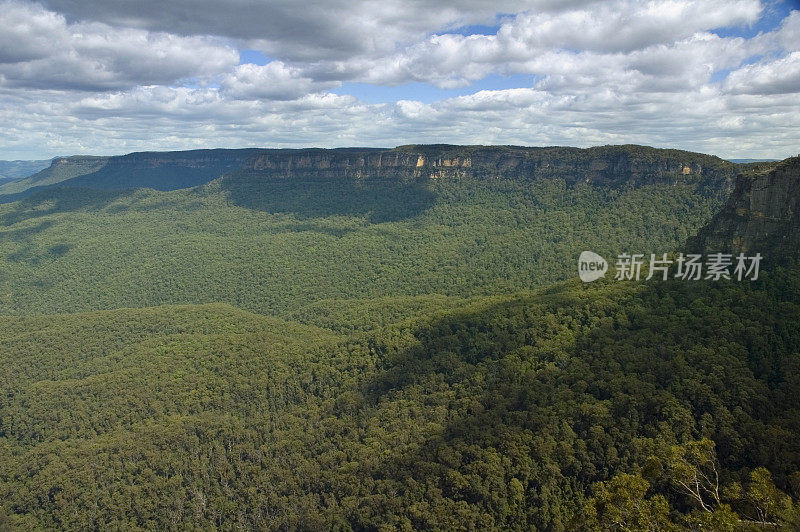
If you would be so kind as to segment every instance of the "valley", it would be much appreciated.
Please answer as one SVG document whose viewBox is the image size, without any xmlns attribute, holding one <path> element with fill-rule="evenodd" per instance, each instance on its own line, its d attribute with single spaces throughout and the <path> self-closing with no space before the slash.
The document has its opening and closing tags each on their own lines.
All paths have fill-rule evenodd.
<svg viewBox="0 0 800 532">
<path fill-rule="evenodd" d="M 131 188 L 108 188 L 115 176 L 51 183 L 0 209 L 0 527 L 10 529 L 159 528 L 403 530 L 480 529 L 607 530 L 623 514 L 629 529 L 759 528 L 757 508 L 770 504 L 771 520 L 788 531 L 800 521 L 799 423 L 800 281 L 793 239 L 796 235 L 797 159 L 740 167 L 700 155 L 638 147 L 608 147 L 609 160 L 538 162 L 515 175 L 474 169 L 506 167 L 504 156 L 477 158 L 478 148 L 422 147 L 417 150 L 444 173 L 416 175 L 416 151 L 407 166 L 377 169 L 339 176 L 337 156 L 351 162 L 353 152 L 320 153 L 311 170 L 253 153 L 244 166 L 219 174 L 179 174 L 175 182 L 145 187 L 171 174 L 126 169 Z M 582 284 L 575 263 L 585 248 L 609 257 L 629 248 L 644 252 L 741 249 L 744 239 L 769 258 L 757 282 L 613 281 L 612 276 Z M 720 499 L 682 489 L 690 475 L 704 475 L 714 466 Z M 748 197 L 774 207 L 773 239 L 758 240 L 765 222 L 758 209 L 740 210 Z M 223 163 L 169 156 L 170 161 L 219 169 Z"/>
</svg>

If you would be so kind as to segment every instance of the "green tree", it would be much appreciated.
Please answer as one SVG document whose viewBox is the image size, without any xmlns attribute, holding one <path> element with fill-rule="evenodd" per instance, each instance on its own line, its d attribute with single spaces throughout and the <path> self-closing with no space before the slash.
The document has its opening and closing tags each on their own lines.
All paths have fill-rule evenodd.
<svg viewBox="0 0 800 532">
<path fill-rule="evenodd" d="M 601 482 L 593 485 L 592 496 L 585 505 L 581 526 L 587 530 L 602 530 L 636 532 L 641 532 L 677 530 L 676 526 L 669 520 L 669 509 L 666 499 L 660 495 L 646 498 L 649 483 L 639 475 L 622 474 L 616 476 L 608 482 Z"/>
<path fill-rule="evenodd" d="M 719 474 L 719 466 L 716 455 L 714 442 L 707 438 L 697 441 L 691 441 L 681 445 L 672 446 L 666 468 L 666 473 L 671 483 L 676 487 L 704 512 L 712 512 L 721 505 Z"/>
<path fill-rule="evenodd" d="M 776 487 L 771 474 L 766 468 L 760 467 L 753 470 L 750 474 L 747 483 L 743 486 L 737 482 L 730 486 L 726 491 L 726 496 L 737 502 L 741 508 L 745 520 L 763 527 L 770 527 L 782 530 L 795 530 L 800 529 L 800 506 L 794 503 L 791 497 Z"/>
</svg>

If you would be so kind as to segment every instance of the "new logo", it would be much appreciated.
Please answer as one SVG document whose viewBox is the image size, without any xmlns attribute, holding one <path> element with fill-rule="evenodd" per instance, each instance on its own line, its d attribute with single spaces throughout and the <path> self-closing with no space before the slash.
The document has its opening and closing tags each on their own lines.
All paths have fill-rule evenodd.
<svg viewBox="0 0 800 532">
<path fill-rule="evenodd" d="M 604 277 L 608 269 L 608 263 L 602 256 L 590 251 L 584 251 L 579 255 L 578 266 L 578 271 L 580 278 L 583 282 L 591 282 L 603 277 Z"/>
</svg>

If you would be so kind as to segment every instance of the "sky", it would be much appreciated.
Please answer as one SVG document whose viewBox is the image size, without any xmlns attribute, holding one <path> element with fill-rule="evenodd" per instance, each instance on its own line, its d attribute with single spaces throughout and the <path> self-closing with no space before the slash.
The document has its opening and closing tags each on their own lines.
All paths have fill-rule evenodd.
<svg viewBox="0 0 800 532">
<path fill-rule="evenodd" d="M 800 2 L 793 0 L 527 0 L 306 0 L 106 0 L 102 1 L 56 0 L 37 2 L 0 0 L 0 160 L 41 159 L 74 154 L 114 155 L 132 152 L 223 147 L 292 147 L 393 146 L 417 143 L 488 144 L 591 146 L 630 143 L 690 150 L 732 158 L 783 158 L 800 153 Z"/>
</svg>

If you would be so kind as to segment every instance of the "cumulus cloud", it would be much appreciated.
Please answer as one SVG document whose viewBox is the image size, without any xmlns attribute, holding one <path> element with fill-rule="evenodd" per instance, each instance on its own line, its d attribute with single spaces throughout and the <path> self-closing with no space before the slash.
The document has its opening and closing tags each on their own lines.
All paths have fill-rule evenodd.
<svg viewBox="0 0 800 532">
<path fill-rule="evenodd" d="M 4 129 L 0 158 L 42 157 L 69 153 L 103 153 L 216 146 L 274 146 L 281 147 L 365 145 L 388 146 L 417 142 L 589 145 L 611 143 L 640 143 L 741 156 L 782 156 L 796 152 L 800 83 L 800 12 L 791 12 L 778 26 L 749 37 L 719 31 L 758 23 L 767 9 L 759 0 L 655 0 L 646 3 L 633 0 L 497 0 L 458 0 L 445 4 L 432 0 L 316 0 L 299 6 L 294 0 L 218 2 L 187 0 L 165 2 L 114 0 L 93 4 L 76 0 L 50 0 L 43 4 L 15 0 L 1 4 L 0 23 L 7 30 L 0 35 L 0 126 Z M 370 104 L 347 94 L 354 82 L 379 87 L 415 82 L 442 90 L 459 89 L 464 95 L 421 101 L 412 94 L 388 103 Z M 525 75 L 525 85 L 499 90 L 469 90 L 488 76 Z M 267 58 L 266 64 L 239 64 L 237 49 L 259 49 Z"/>
<path fill-rule="evenodd" d="M 800 52 L 792 52 L 788 56 L 772 61 L 761 62 L 743 67 L 729 75 L 724 86 L 729 92 L 737 94 L 763 94 L 761 95 L 800 93 Z"/>
<path fill-rule="evenodd" d="M 762 8 L 758 0 L 736 0 L 725 2 L 698 0 L 683 2 L 671 0 L 659 0 L 648 2 L 631 0 L 597 3 L 586 7 L 552 14 L 526 13 L 502 28 L 497 36 L 508 42 L 521 44 L 528 48 L 557 48 L 606 52 L 629 52 L 657 44 L 670 43 L 687 38 L 698 32 L 715 28 L 755 22 Z"/>
<path fill-rule="evenodd" d="M 737 0 L 723 4 L 714 0 L 696 0 L 684 2 L 661 0 L 646 3 L 632 0 L 620 0 L 612 2 L 594 2 L 578 5 L 565 5 L 561 10 L 527 10 L 505 20 L 494 35 L 435 34 L 386 54 L 378 60 L 370 53 L 353 54 L 340 59 L 299 64 L 307 76 L 324 80 L 335 79 L 390 85 L 412 81 L 429 82 L 444 88 L 464 86 L 489 74 L 529 73 L 539 75 L 560 74 L 560 62 L 577 63 L 570 56 L 580 53 L 592 62 L 599 58 L 606 64 L 620 67 L 618 57 L 639 53 L 639 57 L 631 57 L 640 71 L 649 67 L 641 52 L 646 50 L 654 61 L 649 65 L 650 75 L 659 72 L 661 77 L 674 76 L 674 71 L 684 66 L 695 50 L 702 48 L 707 62 L 729 66 L 733 57 L 741 61 L 741 41 L 716 39 L 708 30 L 720 27 L 751 24 L 757 20 L 762 7 L 758 0 Z M 556 58 L 556 62 L 544 61 L 543 57 Z M 661 65 L 668 69 L 659 71 Z"/>
<path fill-rule="evenodd" d="M 235 99 L 262 99 L 289 100 L 298 98 L 307 94 L 324 91 L 338 86 L 339 82 L 320 82 L 304 76 L 298 68 L 289 66 L 280 61 L 273 61 L 265 65 L 245 64 L 239 66 L 231 73 L 227 74 L 222 78 L 221 85 L 224 93 Z"/>
<path fill-rule="evenodd" d="M 295 0 L 240 0 L 234 3 L 211 0 L 173 0 L 166 2 L 151 0 L 108 0 L 91 4 L 81 0 L 47 0 L 49 7 L 72 18 L 98 20 L 114 25 L 137 27 L 154 31 L 163 31 L 186 35 L 217 35 L 230 37 L 257 44 L 263 51 L 286 60 L 309 60 L 328 59 L 365 53 L 385 53 L 393 50 L 397 43 L 408 43 L 419 40 L 433 32 L 468 24 L 494 23 L 498 13 L 515 13 L 528 9 L 545 10 L 560 9 L 564 6 L 592 3 L 587 0 L 570 0 L 566 2 L 553 0 L 497 0 L 491 3 L 478 0 L 455 0 L 444 2 L 433 0 L 312 0 L 300 3 Z"/>
<path fill-rule="evenodd" d="M 319 93 L 292 100 L 229 100 L 216 88 L 141 87 L 129 91 L 101 94 L 77 100 L 35 94 L 0 109 L 0 121 L 20 124 L 25 116 L 27 129 L 10 130 L 22 147 L 34 138 L 53 149 L 80 146 L 88 153 L 115 153 L 146 149 L 175 149 L 200 146 L 259 146 L 298 147 L 311 145 L 329 147 L 365 144 L 384 146 L 418 142 L 494 143 L 536 145 L 566 144 L 580 146 L 609 143 L 639 143 L 734 155 L 768 156 L 776 149 L 796 149 L 796 131 L 791 125 L 800 122 L 800 113 L 794 95 L 727 94 L 720 88 L 707 88 L 687 94 L 672 93 L 655 97 L 642 94 L 597 90 L 571 94 L 558 94 L 535 88 L 484 91 L 430 103 L 406 100 L 384 104 L 367 104 L 349 96 Z M 41 100 L 55 102 L 43 107 Z"/>
<path fill-rule="evenodd" d="M 18 87 L 52 88 L 91 90 L 105 90 L 126 88 L 142 84 L 169 84 L 185 78 L 215 77 L 221 70 L 232 68 L 238 63 L 238 52 L 218 39 L 198 36 L 182 37 L 167 33 L 155 33 L 137 29 L 113 27 L 98 22 L 81 22 L 68 24 L 63 16 L 47 10 L 38 5 L 4 1 L 0 6 L 0 75 L 3 85 Z"/>
</svg>

